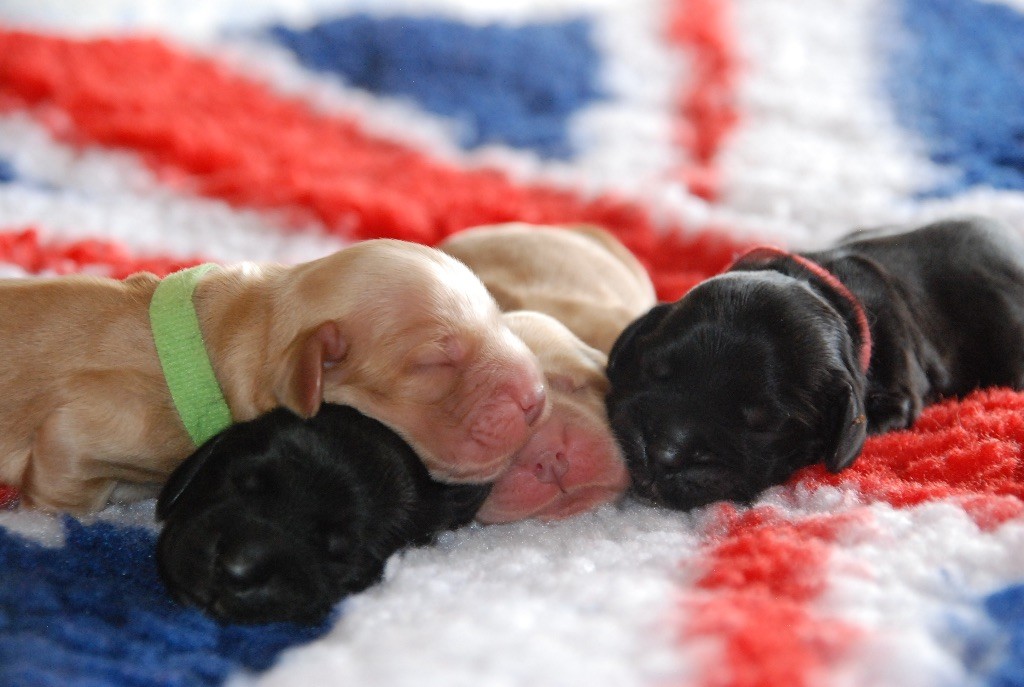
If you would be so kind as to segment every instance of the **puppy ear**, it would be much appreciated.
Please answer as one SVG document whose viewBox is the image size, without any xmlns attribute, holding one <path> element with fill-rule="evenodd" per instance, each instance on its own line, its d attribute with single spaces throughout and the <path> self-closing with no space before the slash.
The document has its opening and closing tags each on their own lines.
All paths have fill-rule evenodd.
<svg viewBox="0 0 1024 687">
<path fill-rule="evenodd" d="M 597 370 L 603 373 L 607 366 L 608 356 L 601 351 L 592 347 L 581 341 L 579 341 L 577 345 L 581 355 L 595 366 Z"/>
<path fill-rule="evenodd" d="M 673 304 L 669 303 L 660 303 L 626 327 L 616 340 L 609 354 L 607 372 L 609 378 L 615 376 L 630 360 L 623 360 L 624 353 L 630 349 L 637 338 L 649 332 L 659 324 Z M 631 359 L 636 356 L 630 356 Z"/>
<path fill-rule="evenodd" d="M 158 521 L 165 521 L 174 510 L 184 492 L 202 470 L 212 456 L 215 448 L 220 441 L 222 435 L 218 434 L 205 443 L 180 465 L 175 470 L 161 489 L 156 506 L 156 517 Z"/>
<path fill-rule="evenodd" d="M 867 432 L 867 422 L 862 395 L 857 392 L 848 379 L 840 383 L 839 391 L 830 403 L 825 426 L 826 435 L 823 460 L 826 467 L 831 473 L 837 473 L 850 466 L 859 454 L 865 441 Z"/>
<path fill-rule="evenodd" d="M 278 402 L 302 418 L 310 418 L 316 414 L 323 399 L 323 379 L 325 371 L 342 362 L 346 356 L 348 345 L 337 322 L 329 321 L 322 324 L 310 333 L 297 338 L 289 350 L 284 371 L 275 391 Z"/>
</svg>

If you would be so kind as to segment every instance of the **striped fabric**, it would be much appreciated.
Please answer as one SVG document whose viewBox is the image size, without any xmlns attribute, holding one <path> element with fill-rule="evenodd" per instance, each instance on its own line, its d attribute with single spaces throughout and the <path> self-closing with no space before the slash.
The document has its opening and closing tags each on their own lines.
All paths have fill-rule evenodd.
<svg viewBox="0 0 1024 687">
<path fill-rule="evenodd" d="M 758 242 L 817 249 L 855 226 L 922 221 L 967 212 L 997 217 L 1024 234 L 1024 0 L 516 0 L 273 0 L 178 2 L 167 0 L 9 0 L 0 4 L 0 276 L 166 273 L 206 261 L 304 261 L 365 238 L 392 237 L 432 244 L 470 225 L 507 221 L 598 223 L 611 229 L 649 267 L 661 299 L 675 299 Z M 929 408 L 912 429 L 871 438 L 854 467 L 836 476 L 811 467 L 746 508 L 719 503 L 685 514 L 626 501 L 560 522 L 468 527 L 391 559 L 383 583 L 346 599 L 320 627 L 221 625 L 172 601 L 155 575 L 153 502 L 116 507 L 82 520 L 19 509 L 14 489 L 0 487 L 0 685 L 108 687 L 163 685 L 301 686 L 920 687 L 1024 685 L 1024 393 L 992 388 Z"/>
</svg>

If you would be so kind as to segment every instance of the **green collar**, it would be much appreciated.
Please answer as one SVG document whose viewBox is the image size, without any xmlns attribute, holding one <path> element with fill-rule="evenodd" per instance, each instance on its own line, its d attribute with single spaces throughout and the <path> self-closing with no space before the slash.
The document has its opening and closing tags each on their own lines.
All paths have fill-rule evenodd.
<svg viewBox="0 0 1024 687">
<path fill-rule="evenodd" d="M 192 299 L 195 288 L 202 277 L 217 266 L 213 264 L 205 264 L 174 273 L 161 280 L 152 297 L 149 310 L 151 327 L 162 369 L 176 409 L 195 445 L 201 445 L 232 423 L 231 413 L 215 375 L 203 341 L 198 319 Z"/>
</svg>

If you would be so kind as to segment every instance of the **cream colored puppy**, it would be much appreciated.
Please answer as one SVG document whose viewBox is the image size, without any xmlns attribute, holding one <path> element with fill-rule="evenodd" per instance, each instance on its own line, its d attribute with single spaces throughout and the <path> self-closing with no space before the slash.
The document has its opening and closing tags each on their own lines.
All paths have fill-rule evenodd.
<svg viewBox="0 0 1024 687">
<path fill-rule="evenodd" d="M 607 354 L 623 328 L 656 304 L 655 292 L 646 271 L 631 253 L 606 231 L 587 227 L 565 228 L 516 224 L 477 228 L 454 235 L 440 247 L 472 268 L 506 311 L 505 322 L 538 356 L 548 384 L 550 414 L 518 453 L 511 467 L 499 477 L 476 518 L 483 523 L 506 522 L 531 517 L 550 519 L 568 516 L 617 499 L 629 485 L 623 457 L 609 426 L 605 408 Z"/>
<path fill-rule="evenodd" d="M 546 396 L 537 358 L 503 323 L 498 308 L 479 280 L 462 264 L 439 251 L 410 243 L 384 239 L 361 242 L 324 258 L 296 266 L 241 264 L 202 275 L 192 299 L 207 352 L 233 421 L 244 421 L 283 404 L 302 416 L 313 416 L 323 401 L 350 405 L 392 427 L 414 447 L 436 478 L 454 481 L 487 481 L 504 471 L 546 413 Z M 156 350 L 147 310 L 159 280 L 151 274 L 140 274 L 123 281 L 85 276 L 0 281 L 0 481 L 19 487 L 25 503 L 42 508 L 80 512 L 103 508 L 118 482 L 158 484 L 195 448 L 173 403 Z"/>
<path fill-rule="evenodd" d="M 600 228 L 587 226 L 557 227 L 511 223 L 479 227 L 455 234 L 438 247 L 468 265 L 487 287 L 503 311 L 533 310 L 551 315 L 564 324 L 583 341 L 607 354 L 623 329 L 656 303 L 654 288 L 644 267 L 616 238 Z"/>
<path fill-rule="evenodd" d="M 538 355 L 547 383 L 551 413 L 516 456 L 510 468 L 500 475 L 475 518 L 482 523 L 508 522 L 533 517 L 548 519 L 568 517 L 614 500 L 624 492 L 630 481 L 620 450 L 608 427 L 604 399 L 609 386 L 604 371 L 608 360 L 605 354 L 587 345 L 553 317 L 533 311 L 505 313 L 505 323 Z"/>
</svg>

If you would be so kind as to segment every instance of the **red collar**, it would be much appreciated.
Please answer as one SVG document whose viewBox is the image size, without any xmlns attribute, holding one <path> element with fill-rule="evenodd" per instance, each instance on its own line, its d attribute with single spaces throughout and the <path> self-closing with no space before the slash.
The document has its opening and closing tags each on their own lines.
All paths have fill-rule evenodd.
<svg viewBox="0 0 1024 687">
<path fill-rule="evenodd" d="M 748 265 L 766 264 L 772 260 L 780 258 L 790 259 L 819 278 L 842 298 L 848 302 L 853 310 L 861 341 L 859 360 L 862 371 L 866 373 L 870 363 L 872 348 L 872 339 L 866 313 L 859 299 L 833 274 L 820 265 L 802 256 L 771 246 L 760 246 L 749 250 L 738 257 L 727 269 L 731 270 L 741 264 Z"/>
</svg>

